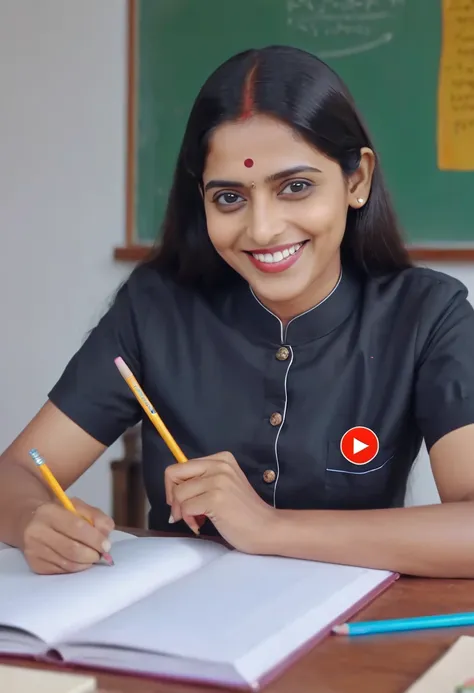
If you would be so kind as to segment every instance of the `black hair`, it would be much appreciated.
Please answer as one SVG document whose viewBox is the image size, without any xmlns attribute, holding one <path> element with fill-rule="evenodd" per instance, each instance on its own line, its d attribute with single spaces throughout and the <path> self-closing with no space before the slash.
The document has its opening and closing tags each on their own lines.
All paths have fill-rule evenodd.
<svg viewBox="0 0 474 693">
<path fill-rule="evenodd" d="M 331 68 L 312 54 L 289 46 L 270 46 L 238 53 L 226 61 L 211 75 L 202 87 L 191 110 L 180 151 L 159 239 L 147 262 L 172 276 L 177 281 L 195 286 L 212 287 L 232 282 L 236 274 L 216 252 L 208 236 L 203 202 L 200 189 L 210 135 L 220 124 L 240 119 L 245 111 L 272 116 L 286 124 L 328 157 L 338 162 L 344 174 L 349 175 L 359 167 L 361 147 L 374 147 L 347 87 Z M 341 246 L 341 260 L 362 273 L 374 275 L 400 271 L 411 264 L 377 158 L 369 198 L 360 209 L 349 208 L 345 233 Z"/>
</svg>

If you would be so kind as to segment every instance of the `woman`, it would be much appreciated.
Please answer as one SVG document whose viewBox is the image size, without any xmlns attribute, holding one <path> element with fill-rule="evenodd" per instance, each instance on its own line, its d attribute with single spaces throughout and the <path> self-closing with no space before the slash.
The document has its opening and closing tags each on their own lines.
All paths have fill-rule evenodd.
<svg viewBox="0 0 474 693">
<path fill-rule="evenodd" d="M 141 408 L 113 364 L 120 355 L 134 373 L 191 462 L 178 466 L 146 417 L 143 422 L 143 461 L 152 529 L 197 531 L 203 517 L 202 534 L 218 533 L 241 551 L 384 568 L 416 575 L 474 577 L 474 358 L 474 318 L 465 287 L 450 276 L 410 265 L 371 141 L 345 87 L 328 67 L 310 54 L 288 47 L 272 47 L 240 53 L 221 66 L 204 85 L 192 109 L 179 156 L 164 223 L 163 245 L 129 276 L 110 309 L 68 365 L 42 409 L 4 454 L 0 468 L 0 539 L 21 548 L 36 573 L 55 573 L 87 569 L 107 549 L 112 520 L 78 501 L 78 507 L 95 522 L 93 527 L 52 502 L 27 453 L 36 446 L 64 487 L 70 486 L 125 430 L 143 418 Z M 407 478 L 424 437 L 443 504 L 426 507 L 402 508 Z"/>
</svg>

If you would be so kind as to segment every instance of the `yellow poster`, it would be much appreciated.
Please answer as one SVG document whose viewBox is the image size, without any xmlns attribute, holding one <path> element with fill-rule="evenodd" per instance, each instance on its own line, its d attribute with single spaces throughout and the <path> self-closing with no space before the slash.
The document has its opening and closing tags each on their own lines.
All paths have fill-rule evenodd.
<svg viewBox="0 0 474 693">
<path fill-rule="evenodd" d="M 438 166 L 440 170 L 474 171 L 474 0 L 442 0 L 442 39 L 438 91 L 438 123 L 437 132 Z"/>
</svg>

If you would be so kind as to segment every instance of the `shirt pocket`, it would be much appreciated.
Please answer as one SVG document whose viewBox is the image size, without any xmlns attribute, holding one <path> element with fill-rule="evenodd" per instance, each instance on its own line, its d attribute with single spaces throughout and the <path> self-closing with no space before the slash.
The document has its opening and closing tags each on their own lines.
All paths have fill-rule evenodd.
<svg viewBox="0 0 474 693">
<path fill-rule="evenodd" d="M 392 495 L 397 456 L 395 447 L 380 447 L 376 457 L 367 464 L 357 465 L 350 462 L 344 457 L 340 449 L 340 440 L 328 442 L 325 476 L 325 484 L 327 507 L 335 509 L 371 509 L 389 507 Z"/>
</svg>

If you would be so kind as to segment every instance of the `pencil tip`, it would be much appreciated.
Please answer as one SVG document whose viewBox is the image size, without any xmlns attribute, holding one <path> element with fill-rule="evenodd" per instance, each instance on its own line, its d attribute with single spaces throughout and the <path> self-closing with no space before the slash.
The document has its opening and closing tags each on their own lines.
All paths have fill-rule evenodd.
<svg viewBox="0 0 474 693">
<path fill-rule="evenodd" d="M 348 634 L 348 628 L 347 624 L 343 624 L 341 625 L 337 625 L 332 628 L 333 633 L 338 634 Z"/>
</svg>

